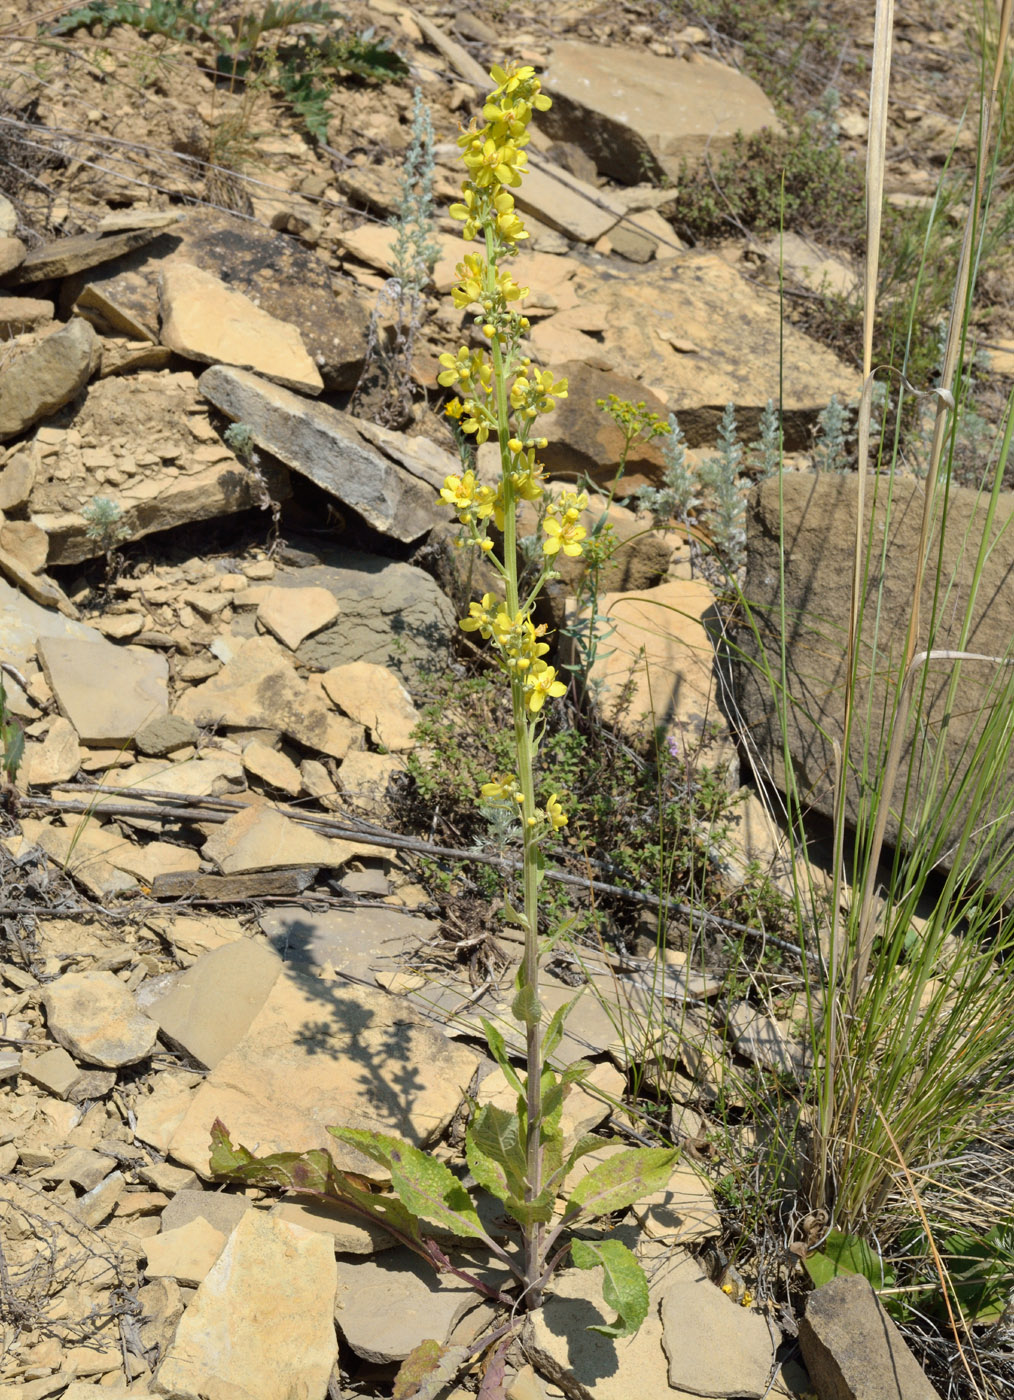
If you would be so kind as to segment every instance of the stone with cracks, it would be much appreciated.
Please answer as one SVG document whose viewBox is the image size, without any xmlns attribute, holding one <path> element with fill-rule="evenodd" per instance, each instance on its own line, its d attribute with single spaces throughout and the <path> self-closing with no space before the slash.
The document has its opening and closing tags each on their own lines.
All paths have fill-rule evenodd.
<svg viewBox="0 0 1014 1400">
<path fill-rule="evenodd" d="M 401 1000 L 373 989 L 330 983 L 285 968 L 243 1040 L 223 1058 L 198 1089 L 170 1143 L 170 1156 L 207 1176 L 209 1134 L 216 1117 L 228 1125 L 233 1140 L 265 1152 L 325 1147 L 340 1165 L 372 1177 L 383 1177 L 382 1169 L 329 1135 L 325 1125 L 336 1124 L 397 1134 L 422 1147 L 444 1132 L 467 1090 L 479 1058 L 476 1051 L 448 1040 Z"/>
<path fill-rule="evenodd" d="M 641 385 L 638 393 L 613 385 L 620 398 L 649 401 L 647 391 L 676 414 L 690 447 L 715 444 L 722 411 L 730 401 L 735 405 L 740 436 L 745 443 L 755 440 L 766 401 L 782 402 L 786 451 L 807 450 L 814 421 L 834 393 L 844 402 L 855 393 L 854 372 L 827 349 L 792 326 L 781 324 L 776 292 L 755 286 L 715 253 L 695 252 L 640 267 L 611 266 L 608 280 L 595 271 L 580 272 L 570 284 L 578 304 L 534 324 L 530 340 L 539 362 L 571 380 L 568 398 L 560 401 L 547 426 L 550 444 L 542 455 L 551 472 L 579 472 L 588 466 L 599 481 L 610 464 L 615 473 L 616 456 L 607 461 L 603 450 L 583 447 L 586 436 L 601 433 L 600 419 L 613 425 L 595 407 L 595 399 L 611 392 L 605 375 L 585 376 L 572 366 L 587 365 Z"/>
<path fill-rule="evenodd" d="M 220 1256 L 226 1244 L 226 1236 L 201 1217 L 176 1229 L 165 1231 L 146 1242 L 146 1260 L 145 1273 L 148 1278 L 165 1277 L 174 1279 L 185 1286 L 196 1287 L 201 1283 Z"/>
<path fill-rule="evenodd" d="M 36 474 L 36 466 L 31 453 L 26 451 L 17 451 L 0 470 L 0 511 L 6 512 L 19 509 L 27 503 Z"/>
<path fill-rule="evenodd" d="M 249 426 L 257 445 L 315 483 L 346 506 L 356 511 L 369 526 L 406 544 L 418 540 L 435 521 L 433 488 L 424 475 L 414 475 L 399 463 L 384 456 L 360 437 L 351 418 L 325 405 L 312 403 L 245 370 L 216 365 L 201 375 L 200 388 L 207 399 L 228 416 Z"/>
<path fill-rule="evenodd" d="M 138 1010 L 133 997 L 124 984 L 109 971 L 67 973 L 46 986 L 43 996 L 49 1034 L 80 1061 L 108 1069 L 136 1063 L 151 1053 L 157 1036 L 157 1025 Z"/>
<path fill-rule="evenodd" d="M 211 1069 L 241 1040 L 264 1003 L 283 965 L 275 952 L 261 942 L 246 938 L 226 944 L 196 960 L 190 967 L 172 977 L 171 985 L 160 996 L 143 1002 L 145 1012 L 158 1026 L 164 1039 L 183 1050 L 199 1064 Z"/>
<path fill-rule="evenodd" d="M 532 163 L 521 185 L 513 192 L 517 207 L 524 214 L 530 215 L 575 241 L 585 243 L 593 243 L 613 228 L 625 213 L 623 206 L 611 199 L 607 192 L 599 190 L 560 168 L 542 161 Z"/>
<path fill-rule="evenodd" d="M 61 712 L 71 722 L 82 744 L 97 747 L 117 747 L 129 744 L 139 729 L 168 711 L 168 665 L 164 656 L 146 649 L 116 646 L 99 637 L 95 643 L 68 637 L 49 637 L 40 638 L 38 655 Z"/>
<path fill-rule="evenodd" d="M 177 705 L 175 713 L 200 725 L 224 725 L 234 728 L 275 730 L 314 752 L 322 752 L 341 760 L 353 745 L 359 731 L 348 721 L 338 716 L 298 677 L 291 662 L 272 638 L 257 637 L 247 640 L 228 663 L 211 679 L 186 691 Z"/>
<path fill-rule="evenodd" d="M 271 316 L 241 292 L 223 283 L 220 278 L 175 257 L 163 265 L 160 284 L 161 342 L 183 356 L 212 364 L 221 363 L 248 368 L 304 393 L 318 394 L 323 386 L 319 372 L 307 352 L 297 327 Z"/>
<path fill-rule="evenodd" d="M 332 623 L 339 614 L 341 605 L 328 590 L 319 587 L 299 588 L 283 588 L 276 586 L 268 586 L 263 589 L 257 611 L 258 621 L 290 650 L 295 651 L 306 638 Z"/>
<path fill-rule="evenodd" d="M 155 226 L 118 231 L 85 233 L 51 241 L 29 252 L 9 281 L 15 285 L 66 277 L 117 258 L 151 241 L 166 228 L 178 222 L 178 215 L 174 213 L 162 214 Z"/>
<path fill-rule="evenodd" d="M 341 839 L 331 838 L 289 819 L 272 807 L 260 803 L 250 805 L 216 828 L 203 847 L 204 858 L 213 862 L 221 874 L 238 874 L 269 869 L 312 866 L 336 868 L 358 855 L 372 852 L 374 848 Z"/>
<path fill-rule="evenodd" d="M 268 787 L 280 790 L 295 798 L 302 791 L 303 783 L 299 769 L 286 755 L 264 743 L 256 740 L 245 745 L 243 752 L 243 766 L 248 773 Z"/>
<path fill-rule="evenodd" d="M 854 530 L 859 485 L 856 476 L 788 475 L 784 482 L 785 600 L 792 631 L 788 640 L 788 751 L 803 801 L 826 815 L 832 814 L 836 745 L 842 741 Z M 859 811 L 863 754 L 887 751 L 880 717 L 890 714 L 908 623 L 914 563 L 918 555 L 924 496 L 923 484 L 907 478 L 896 482 L 887 524 L 887 486 L 867 480 L 864 538 L 876 531 L 874 574 L 864 597 L 859 714 L 853 724 L 845 798 L 846 819 L 854 823 Z M 898 781 L 887 805 L 886 842 L 896 842 L 910 764 L 916 764 L 907 810 L 910 822 L 927 788 L 931 755 L 942 738 L 945 771 L 952 795 L 984 759 L 975 750 L 991 705 L 1005 705 L 1006 667 L 991 660 L 961 662 L 960 704 L 948 703 L 955 661 L 932 659 L 916 677 L 916 693 L 927 683 L 919 730 L 911 718 L 901 750 Z M 756 667 L 762 650 L 778 674 L 779 483 L 772 480 L 753 492 L 748 500 L 746 594 L 759 635 L 740 627 L 731 659 L 738 712 L 768 778 L 783 790 L 786 779 L 782 732 L 775 699 Z M 964 649 L 992 659 L 1011 655 L 1010 614 L 998 601 L 1009 597 L 1014 583 L 1014 556 L 1009 535 L 1014 499 L 1001 494 Z M 988 501 L 969 488 L 952 487 L 948 495 L 947 526 L 940 569 L 958 603 L 943 611 L 932 645 L 938 649 L 958 648 L 965 601 L 971 596 L 976 557 L 965 542 L 983 537 Z M 982 863 L 1014 834 L 1009 802 L 1004 795 L 1014 777 L 1014 759 L 1008 759 L 993 800 L 982 809 L 965 858 Z M 935 561 L 926 572 L 922 596 L 922 628 L 915 651 L 925 649 L 934 608 Z M 970 795 L 955 803 L 940 837 L 941 861 L 968 816 Z M 875 628 L 878 648 L 875 674 L 869 678 Z M 883 600 L 877 603 L 881 557 L 884 561 Z"/>
<path fill-rule="evenodd" d="M 923 1372 L 869 1283 L 863 1276 L 841 1274 L 810 1294 L 799 1328 L 799 1341 L 813 1387 L 824 1400 L 938 1400 L 938 1393 Z"/>
<path fill-rule="evenodd" d="M 324 1400 L 338 1348 L 332 1321 L 337 1273 L 331 1241 L 258 1211 L 244 1215 L 186 1310 L 152 1384 L 153 1392 L 179 1400 L 275 1400 L 285 1397 L 302 1400 Z"/>
<path fill-rule="evenodd" d="M 79 318 L 74 318 L 63 328 L 29 346 L 17 346 L 0 379 L 0 441 L 15 437 L 40 419 L 50 416 L 76 396 L 98 368 L 100 359 L 99 342 L 90 324 Z"/>
<path fill-rule="evenodd" d="M 777 113 L 758 84 L 741 72 L 699 54 L 677 58 L 577 41 L 556 43 L 541 82 L 553 101 L 551 109 L 539 115 L 539 128 L 554 139 L 574 142 L 592 157 L 599 172 L 627 185 L 650 175 L 679 178 L 681 163 L 727 148 L 738 130 L 749 136 L 763 128 L 780 129 Z"/>
<path fill-rule="evenodd" d="M 395 675 L 384 667 L 365 661 L 359 661 L 332 668 L 323 675 L 322 683 L 328 695 L 349 717 L 368 728 L 374 744 L 392 752 L 400 752 L 414 748 L 413 733 L 419 722 L 419 716 L 408 693 Z"/>
<path fill-rule="evenodd" d="M 30 741 L 26 742 L 24 759 L 20 772 L 20 780 L 26 785 L 40 785 L 47 786 L 70 780 L 78 771 L 81 761 L 81 750 L 76 732 L 67 720 L 58 716 L 52 723 L 48 733 L 41 743 Z"/>
<path fill-rule="evenodd" d="M 337 975 L 349 981 L 374 983 L 374 969 L 395 973 L 406 957 L 418 952 L 421 946 L 438 935 L 440 926 L 436 921 L 383 905 L 341 909 L 315 910 L 294 905 L 265 912 L 259 920 L 261 929 L 284 962 L 311 967 L 331 967 Z"/>
</svg>

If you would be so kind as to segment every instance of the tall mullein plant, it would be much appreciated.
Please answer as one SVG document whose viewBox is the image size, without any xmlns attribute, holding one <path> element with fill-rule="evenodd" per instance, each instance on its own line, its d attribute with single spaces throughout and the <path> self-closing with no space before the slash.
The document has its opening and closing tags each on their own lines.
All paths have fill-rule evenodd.
<svg viewBox="0 0 1014 1400">
<path fill-rule="evenodd" d="M 507 265 L 526 234 L 509 189 L 520 184 L 526 165 L 527 127 L 534 111 L 550 107 L 530 66 L 509 73 L 494 67 L 495 89 L 483 108 L 484 125 L 473 124 L 458 138 L 467 172 L 462 202 L 451 206 L 451 215 L 464 222 L 464 240 L 483 239 L 484 253 L 467 253 L 457 270 L 460 280 L 453 293 L 455 307 L 479 307 L 475 320 L 490 348 L 442 354 L 439 384 L 460 390 L 445 411 L 480 445 L 492 436 L 499 443 L 501 474 L 497 486 L 480 483 L 472 471 L 447 477 L 440 498 L 455 510 L 469 544 L 483 552 L 502 579 L 505 598 L 487 593 L 459 625 L 488 641 L 511 690 L 516 771 L 499 776 L 481 788 L 483 799 L 510 807 L 520 819 L 523 842 L 523 908 L 506 910 L 525 932 L 525 950 L 512 1011 L 526 1030 L 526 1147 L 528 1192 L 533 1200 L 542 1194 L 540 1067 L 544 1058 L 539 993 L 539 890 L 544 864 L 541 844 L 568 821 L 555 793 L 541 809 L 535 799 L 535 769 L 546 704 L 567 690 L 544 658 L 549 649 L 532 617 L 536 597 L 552 574 L 551 561 L 559 551 L 579 557 L 587 531 L 579 522 L 587 496 L 567 491 L 546 505 L 542 528 L 545 566 L 525 597 L 520 596 L 517 545 L 517 509 L 521 500 L 541 504 L 545 494 L 543 470 L 535 455 L 548 441 L 532 434 L 537 420 L 567 394 L 567 381 L 533 365 L 522 344 L 530 323 L 515 307 L 529 292 L 516 284 Z M 526 1273 L 534 1280 L 541 1251 L 541 1226 L 535 1227 L 526 1243 Z M 498 558 L 488 530 L 492 522 L 502 534 L 503 554 Z"/>
</svg>

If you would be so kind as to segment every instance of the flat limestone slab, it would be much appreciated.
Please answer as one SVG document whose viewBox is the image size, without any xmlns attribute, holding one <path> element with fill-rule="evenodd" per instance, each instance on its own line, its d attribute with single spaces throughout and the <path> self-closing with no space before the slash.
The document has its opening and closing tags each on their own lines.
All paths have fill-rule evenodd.
<svg viewBox="0 0 1014 1400">
<path fill-rule="evenodd" d="M 243 1216 L 186 1310 L 153 1381 L 154 1393 L 186 1400 L 276 1400 L 282 1397 L 323 1400 L 338 1349 L 332 1321 L 337 1272 L 332 1242 L 324 1235 L 312 1234 L 264 1212 L 250 1211 Z"/>
<path fill-rule="evenodd" d="M 168 663 L 163 655 L 148 649 L 115 646 L 99 637 L 96 644 L 74 637 L 43 636 L 38 643 L 38 655 L 62 714 L 70 721 L 83 745 L 114 748 L 129 743 L 142 726 L 168 712 Z"/>
<path fill-rule="evenodd" d="M 329 982 L 286 969 L 278 977 L 244 1038 L 218 1063 L 195 1094 L 170 1143 L 169 1155 L 207 1177 L 211 1126 L 220 1117 L 235 1140 L 259 1153 L 324 1147 L 340 1165 L 376 1178 L 379 1168 L 326 1133 L 329 1123 L 396 1134 L 421 1147 L 439 1136 L 457 1110 L 479 1060 L 478 1052 L 453 1042 L 419 1018 L 406 1001 L 372 989 Z"/>
<path fill-rule="evenodd" d="M 312 403 L 245 370 L 216 364 L 202 375 L 198 386 L 205 397 L 226 415 L 251 427 L 257 445 L 312 481 L 359 514 L 370 526 L 404 543 L 412 543 L 434 524 L 436 513 L 432 486 L 364 442 L 347 416 L 322 404 Z"/>
<path fill-rule="evenodd" d="M 223 363 L 250 368 L 309 394 L 319 393 L 324 383 L 304 345 L 297 327 L 271 316 L 241 292 L 224 284 L 219 278 L 184 260 L 172 259 L 163 265 L 160 288 L 162 343 L 182 355 L 208 363 Z"/>
</svg>

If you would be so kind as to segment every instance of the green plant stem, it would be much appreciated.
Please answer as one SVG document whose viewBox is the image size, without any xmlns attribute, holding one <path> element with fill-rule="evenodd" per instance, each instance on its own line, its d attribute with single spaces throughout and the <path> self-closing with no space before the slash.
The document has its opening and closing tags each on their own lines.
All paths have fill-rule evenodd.
<svg viewBox="0 0 1014 1400">
<path fill-rule="evenodd" d="M 522 793 L 524 925 L 525 943 L 521 977 L 526 994 L 526 1118 L 527 1200 L 534 1200 L 542 1191 L 542 1106 L 541 1087 L 542 1041 L 541 1008 L 539 1001 L 538 843 L 533 831 L 536 809 L 534 782 L 534 751 L 521 680 L 514 673 L 511 678 L 511 695 L 518 778 Z M 505 587 L 508 612 L 513 618 L 520 610 L 518 575 L 516 501 L 512 478 L 507 391 L 507 371 L 499 338 L 494 335 L 491 342 L 496 413 L 503 485 Z M 539 1306 L 542 1291 L 536 1284 L 542 1268 L 542 1225 L 535 1221 L 525 1228 L 525 1270 L 529 1286 L 526 1304 L 529 1309 Z M 495 290 L 496 261 L 492 230 L 485 228 L 486 254 L 485 280 L 490 291 Z"/>
</svg>

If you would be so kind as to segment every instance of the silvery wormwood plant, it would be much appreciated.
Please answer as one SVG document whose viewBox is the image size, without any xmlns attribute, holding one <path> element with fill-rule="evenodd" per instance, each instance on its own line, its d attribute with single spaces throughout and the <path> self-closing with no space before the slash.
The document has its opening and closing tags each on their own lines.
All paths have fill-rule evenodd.
<svg viewBox="0 0 1014 1400">
<path fill-rule="evenodd" d="M 505 898 L 503 914 L 524 933 L 524 951 L 511 1009 L 525 1042 L 524 1067 L 514 1068 L 502 1030 L 484 1020 L 488 1047 L 516 1098 L 512 1111 L 489 1102 L 473 1111 L 466 1135 L 467 1168 L 477 1185 L 497 1198 L 519 1228 L 520 1245 L 512 1251 L 487 1231 L 462 1180 L 429 1153 L 391 1134 L 335 1127 L 328 1131 L 381 1166 L 390 1177 L 390 1190 L 338 1169 L 324 1150 L 259 1158 L 232 1144 L 222 1124 L 213 1129 L 212 1169 L 217 1176 L 323 1196 L 376 1221 L 441 1271 L 451 1271 L 503 1305 L 506 1318 L 470 1347 L 443 1348 L 435 1341 L 425 1343 L 404 1363 L 395 1392 L 430 1398 L 481 1351 L 495 1347 L 486 1375 L 502 1371 L 503 1353 L 542 1300 L 553 1273 L 567 1257 L 578 1269 L 602 1268 L 604 1302 L 618 1313 L 615 1321 L 593 1329 L 615 1338 L 635 1333 L 648 1312 L 648 1284 L 634 1255 L 620 1241 L 577 1239 L 572 1229 L 620 1210 L 667 1184 L 678 1152 L 668 1147 L 623 1149 L 592 1169 L 567 1194 L 566 1181 L 578 1160 L 609 1141 L 588 1135 L 566 1144 L 560 1126 L 565 1095 L 588 1071 L 583 1061 L 557 1069 L 552 1062 L 563 1038 L 568 1005 L 546 1021 L 540 998 L 540 960 L 567 927 L 545 928 L 539 908 L 546 842 L 569 822 L 557 794 L 536 802 L 537 761 L 547 705 L 565 694 L 532 613 L 558 552 L 579 556 L 587 533 L 579 521 L 586 499 L 568 491 L 548 502 L 534 425 L 567 392 L 567 382 L 532 364 L 523 344 L 529 321 L 514 307 L 528 293 L 511 277 L 510 262 L 526 233 L 511 195 L 526 171 L 527 128 L 534 111 L 550 106 L 531 67 L 491 69 L 495 86 L 476 121 L 458 139 L 467 173 L 461 200 L 449 212 L 464 224 L 465 241 L 481 240 L 480 252 L 467 252 L 458 266 L 454 305 L 471 312 L 484 345 L 441 355 L 440 385 L 458 391 L 445 410 L 478 444 L 493 438 L 499 445 L 501 472 L 497 485 L 482 484 L 471 471 L 446 477 L 439 499 L 454 510 L 462 527 L 459 544 L 482 551 L 499 577 L 501 590 L 472 603 L 460 626 L 484 639 L 511 693 L 515 771 L 491 777 L 480 797 L 509 811 L 520 830 L 523 853 L 521 909 Z M 519 590 L 516 513 L 522 500 L 542 504 L 542 570 L 523 594 Z M 435 1235 L 479 1244 L 509 1281 L 499 1288 L 453 1264 Z M 494 525 L 503 543 L 499 555 L 490 530 Z"/>
</svg>

